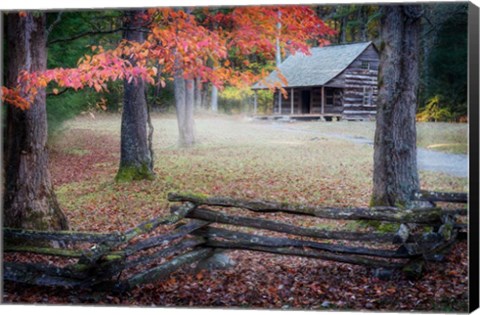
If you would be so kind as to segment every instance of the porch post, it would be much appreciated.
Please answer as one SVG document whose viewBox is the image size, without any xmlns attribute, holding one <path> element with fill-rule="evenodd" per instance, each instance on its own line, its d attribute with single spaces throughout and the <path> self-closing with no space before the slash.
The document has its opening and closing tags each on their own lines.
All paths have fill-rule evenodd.
<svg viewBox="0 0 480 315">
<path fill-rule="evenodd" d="M 295 89 L 291 88 L 291 115 L 295 114 L 294 113 L 294 90 Z"/>
<path fill-rule="evenodd" d="M 258 97 L 257 90 L 254 90 L 254 115 L 258 114 L 257 113 L 257 104 L 258 100 L 257 102 Z"/>
<path fill-rule="evenodd" d="M 282 113 L 282 95 L 280 89 L 278 92 L 279 111 L 280 116 Z"/>
<path fill-rule="evenodd" d="M 321 114 L 324 114 L 325 100 L 325 90 L 324 86 L 322 86 L 321 91 Z"/>
</svg>

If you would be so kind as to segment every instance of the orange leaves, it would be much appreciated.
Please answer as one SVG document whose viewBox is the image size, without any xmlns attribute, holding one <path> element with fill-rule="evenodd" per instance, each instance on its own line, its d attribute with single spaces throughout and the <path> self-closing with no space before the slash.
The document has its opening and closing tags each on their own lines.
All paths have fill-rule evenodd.
<svg viewBox="0 0 480 315">
<path fill-rule="evenodd" d="M 29 108 L 30 107 L 30 103 L 23 97 L 20 94 L 17 90 L 13 90 L 3 86 L 1 88 L 1 98 L 2 102 L 8 103 L 23 110 L 25 110 Z"/>
<path fill-rule="evenodd" d="M 284 86 L 288 85 L 288 81 L 285 76 L 281 73 L 280 69 L 277 69 L 277 75 L 280 80 Z"/>
<path fill-rule="evenodd" d="M 174 72 L 175 57 L 179 56 L 180 66 L 187 78 L 199 77 L 204 81 L 209 81 L 220 88 L 226 83 L 238 86 L 247 86 L 260 78 L 250 70 L 240 70 L 228 60 L 228 52 L 235 53 L 238 59 L 237 66 L 249 67 L 250 63 L 246 56 L 253 54 L 260 54 L 266 58 L 273 58 L 275 49 L 275 41 L 278 36 L 283 49 L 308 51 L 307 41 L 318 38 L 331 32 L 309 7 L 305 6 L 269 7 L 238 7 L 227 13 L 212 13 L 207 9 L 202 10 L 205 19 L 199 20 L 190 12 L 171 8 L 149 9 L 147 14 L 141 18 L 152 22 L 147 40 L 143 43 L 123 41 L 115 49 L 107 50 L 98 45 L 91 45 L 92 55 L 87 54 L 79 60 L 76 69 L 50 69 L 42 73 L 26 73 L 19 77 L 19 90 L 29 103 L 40 89 L 44 88 L 51 82 L 55 82 L 57 87 L 70 88 L 77 90 L 88 86 L 99 92 L 106 89 L 106 81 L 125 80 L 132 82 L 141 79 L 150 84 L 158 83 L 164 88 L 165 80 L 159 78 L 157 65 L 161 65 L 162 74 L 171 76 Z M 10 100 L 17 102 L 19 107 L 26 107 L 25 102 L 21 103 L 19 98 L 10 93 Z M 281 22 L 282 28 L 278 31 L 277 22 Z M 286 86 L 286 79 L 280 75 L 282 81 Z"/>
</svg>

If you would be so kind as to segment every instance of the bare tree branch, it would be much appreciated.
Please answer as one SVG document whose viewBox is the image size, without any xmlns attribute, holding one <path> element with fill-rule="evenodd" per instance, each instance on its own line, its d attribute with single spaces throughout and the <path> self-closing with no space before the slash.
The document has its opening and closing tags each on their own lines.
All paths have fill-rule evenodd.
<svg viewBox="0 0 480 315">
<path fill-rule="evenodd" d="M 63 13 L 62 11 L 58 13 L 57 16 L 56 20 L 47 28 L 46 33 L 46 34 L 47 39 L 49 35 L 56 25 L 61 21 L 61 17 Z"/>
</svg>

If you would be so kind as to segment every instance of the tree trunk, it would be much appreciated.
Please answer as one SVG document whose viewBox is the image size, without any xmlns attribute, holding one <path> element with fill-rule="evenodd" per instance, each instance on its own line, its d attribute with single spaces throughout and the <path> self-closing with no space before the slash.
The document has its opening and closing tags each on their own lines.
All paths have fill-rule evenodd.
<svg viewBox="0 0 480 315">
<path fill-rule="evenodd" d="M 346 43 L 347 24 L 347 17 L 345 14 L 342 18 L 341 16 L 340 24 L 339 41 L 340 44 L 342 44 Z"/>
<path fill-rule="evenodd" d="M 4 149 L 4 169 L 5 183 L 3 207 L 4 212 L 4 226 L 27 229 L 48 230 L 59 230 L 68 229 L 67 218 L 61 210 L 53 190 L 50 173 L 48 169 L 48 151 L 46 147 L 47 137 L 46 96 L 45 89 L 40 89 L 30 109 L 23 111 L 11 105 L 6 106 L 6 123 Z M 6 15 L 8 61 L 6 65 L 7 71 L 6 86 L 12 88 L 16 86 L 18 73 L 23 70 L 31 72 L 45 70 L 47 58 L 45 29 L 46 17 L 44 13 L 33 14 L 28 13 L 23 18 L 16 13 L 10 13 Z"/>
<path fill-rule="evenodd" d="M 361 5 L 358 10 L 359 17 L 358 18 L 360 22 L 359 25 L 360 30 L 359 31 L 359 41 L 364 42 L 368 40 L 367 30 L 368 31 L 367 23 L 368 21 L 368 6 L 366 5 Z"/>
<path fill-rule="evenodd" d="M 195 106 L 194 106 L 197 111 L 202 107 L 202 82 L 200 77 L 197 77 L 195 80 L 195 90 L 194 94 L 195 102 Z"/>
<path fill-rule="evenodd" d="M 124 95 L 121 130 L 121 149 L 120 166 L 116 178 L 117 181 L 127 181 L 149 179 L 153 179 L 154 175 L 153 168 L 153 159 L 148 137 L 148 112 L 146 98 L 146 89 L 144 81 L 138 78 L 131 81 L 130 84 L 126 79 L 124 82 Z M 126 11 L 124 18 L 125 31 L 123 36 L 127 41 L 144 42 L 144 36 L 142 32 L 132 29 L 142 26 L 142 21 L 135 16 L 141 11 Z M 131 65 L 135 64 L 135 60 L 130 59 Z"/>
<path fill-rule="evenodd" d="M 212 83 L 211 96 L 211 108 L 212 112 L 218 112 L 218 91 L 217 87 L 215 87 Z"/>
<path fill-rule="evenodd" d="M 281 51 L 280 42 L 280 38 L 282 25 L 280 21 L 281 17 L 281 12 L 279 9 L 277 13 L 279 21 L 276 26 L 277 28 L 276 47 L 275 59 L 276 61 L 276 66 L 279 67 L 282 61 Z"/>
<path fill-rule="evenodd" d="M 179 143 L 180 147 L 191 147 L 195 144 L 194 129 L 194 121 L 193 117 L 194 105 L 194 95 L 193 80 L 185 80 L 180 61 L 177 57 L 175 61 L 174 88 L 174 92 L 176 104 L 177 121 L 179 133 Z"/>
<path fill-rule="evenodd" d="M 208 110 L 209 106 L 209 102 L 210 98 L 209 96 L 210 94 L 210 90 L 207 84 L 206 84 L 202 86 L 201 97 L 201 107 Z"/>
<path fill-rule="evenodd" d="M 419 35 L 421 30 L 420 17 L 422 13 L 419 5 L 390 5 L 382 7 L 383 13 L 381 23 L 381 53 L 379 75 L 379 90 L 374 148 L 374 165 L 372 206 L 408 206 L 414 196 L 414 192 L 419 190 L 419 183 L 417 165 L 415 113 L 417 105 L 417 94 L 419 82 Z"/>
</svg>

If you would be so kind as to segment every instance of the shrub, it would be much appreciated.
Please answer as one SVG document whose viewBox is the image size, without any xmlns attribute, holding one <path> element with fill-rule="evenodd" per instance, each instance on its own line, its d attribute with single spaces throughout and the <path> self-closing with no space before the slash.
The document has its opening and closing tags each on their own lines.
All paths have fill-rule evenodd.
<svg viewBox="0 0 480 315">
<path fill-rule="evenodd" d="M 253 113 L 254 109 L 254 91 L 248 88 L 246 89 L 241 89 L 233 87 L 227 87 L 219 93 L 219 100 L 218 98 L 219 109 L 224 112 L 229 114 L 248 113 Z M 257 106 L 257 114 L 265 114 L 272 110 L 273 102 L 273 94 L 269 91 L 263 91 L 258 91 Z"/>
<path fill-rule="evenodd" d="M 454 120 L 454 116 L 448 108 L 442 107 L 440 105 L 440 98 L 438 95 L 431 98 L 426 104 L 424 109 L 419 112 L 416 117 L 417 121 L 424 122 L 434 122 L 443 121 L 445 122 Z"/>
</svg>

